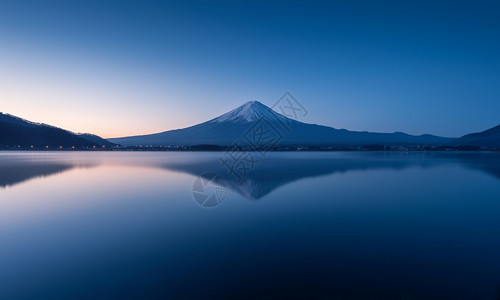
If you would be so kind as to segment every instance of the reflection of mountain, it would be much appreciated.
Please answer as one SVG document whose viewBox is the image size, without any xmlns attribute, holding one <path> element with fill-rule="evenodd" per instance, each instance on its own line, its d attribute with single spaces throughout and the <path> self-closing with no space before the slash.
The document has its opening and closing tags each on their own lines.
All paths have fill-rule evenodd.
<svg viewBox="0 0 500 300">
<path fill-rule="evenodd" d="M 257 163 L 253 169 L 240 179 L 230 174 L 227 168 L 223 167 L 218 159 L 213 158 L 202 161 L 169 163 L 162 166 L 168 169 L 178 171 L 198 176 L 208 173 L 218 173 L 217 183 L 230 189 L 249 199 L 259 199 L 281 186 L 300 179 L 350 171 L 364 171 L 380 169 L 389 169 L 398 170 L 410 167 L 431 167 L 447 163 L 459 163 L 469 168 L 480 170 L 493 175 L 500 179 L 500 156 L 493 153 L 477 154 L 441 154 L 437 153 L 427 154 L 421 154 L 417 153 L 408 155 L 399 154 L 367 153 L 354 153 L 350 155 L 324 155 L 324 153 L 318 153 L 318 157 L 305 156 L 295 153 L 287 153 L 283 156 L 273 153 L 266 158 Z M 222 158 L 224 153 L 220 153 Z"/>
<path fill-rule="evenodd" d="M 155 168 L 160 167 L 166 169 L 183 172 L 194 176 L 198 176 L 209 173 L 214 173 L 218 175 L 215 182 L 232 190 L 249 199 L 260 199 L 279 187 L 301 179 L 353 171 L 385 170 L 384 169 L 400 170 L 410 167 L 432 167 L 447 164 L 453 164 L 480 171 L 491 175 L 500 180 L 500 153 L 443 153 L 439 152 L 402 154 L 393 152 L 388 153 L 332 152 L 290 152 L 270 153 L 264 158 L 257 152 L 250 152 L 254 157 L 259 160 L 246 176 L 237 177 L 229 173 L 228 169 L 221 165 L 220 158 L 228 158 L 224 152 L 217 153 L 187 153 L 173 160 L 167 156 L 154 157 L 142 156 L 131 156 L 124 160 L 110 161 L 107 163 L 116 163 L 131 166 L 141 166 Z M 0 188 L 11 186 L 35 178 L 59 174 L 75 168 L 83 168 L 92 167 L 102 163 L 102 158 L 89 155 L 85 162 L 70 157 L 53 159 L 53 157 L 39 159 L 8 157 L 0 158 Z"/>
<path fill-rule="evenodd" d="M 34 178 L 43 177 L 61 173 L 78 167 L 90 167 L 93 165 L 82 165 L 65 162 L 30 161 L 24 160 L 14 161 L 7 162 L 3 160 L 0 164 L 0 188 L 4 188 L 15 185 Z"/>
<path fill-rule="evenodd" d="M 486 173 L 492 175 L 498 179 L 500 179 L 500 153 L 462 153 L 455 158 L 460 161 L 461 164 L 469 168 L 479 170 Z"/>
<path fill-rule="evenodd" d="M 352 159 L 327 157 L 321 158 L 301 157 L 297 156 L 288 158 L 272 158 L 264 159 L 255 165 L 255 167 L 244 176 L 238 177 L 233 174 L 229 173 L 228 169 L 222 166 L 220 161 L 216 159 L 207 160 L 202 162 L 190 163 L 172 163 L 163 166 L 169 169 L 185 172 L 197 176 L 209 173 L 216 173 L 218 176 L 215 181 L 219 184 L 225 186 L 247 198 L 252 199 L 257 199 L 261 198 L 277 188 L 288 183 L 304 178 L 320 176 L 335 173 L 341 173 L 356 170 L 363 170 L 383 168 L 401 169 L 410 165 L 412 161 L 405 159 L 377 159 L 375 160 L 371 157 L 353 156 Z"/>
</svg>

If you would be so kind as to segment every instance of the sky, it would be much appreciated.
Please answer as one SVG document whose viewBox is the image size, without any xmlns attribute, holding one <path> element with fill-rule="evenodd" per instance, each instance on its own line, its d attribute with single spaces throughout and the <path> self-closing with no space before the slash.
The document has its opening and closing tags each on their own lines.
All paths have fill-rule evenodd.
<svg viewBox="0 0 500 300">
<path fill-rule="evenodd" d="M 89 132 L 108 138 L 153 133 L 190 126 L 213 118 L 253 99 L 271 106 L 288 90 L 309 112 L 301 121 L 358 131 L 425 133 L 453 137 L 484 130 L 500 124 L 500 4 L 497 0 L 468 1 L 271 1 L 48 1 L 0 0 L 0 111 L 34 121 L 46 123 L 76 132 Z"/>
</svg>

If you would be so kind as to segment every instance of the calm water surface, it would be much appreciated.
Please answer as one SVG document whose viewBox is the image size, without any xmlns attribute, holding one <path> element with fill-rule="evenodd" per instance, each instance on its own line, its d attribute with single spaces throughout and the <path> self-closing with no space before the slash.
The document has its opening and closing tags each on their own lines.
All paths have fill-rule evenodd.
<svg viewBox="0 0 500 300">
<path fill-rule="evenodd" d="M 389 299 L 500 299 L 500 153 L 273 153 L 255 157 L 259 160 L 244 176 L 237 177 L 220 164 L 225 153 L 179 152 L 162 153 L 88 152 L 0 152 L 0 299 Z M 208 200 L 200 205 L 200 194 Z"/>
</svg>

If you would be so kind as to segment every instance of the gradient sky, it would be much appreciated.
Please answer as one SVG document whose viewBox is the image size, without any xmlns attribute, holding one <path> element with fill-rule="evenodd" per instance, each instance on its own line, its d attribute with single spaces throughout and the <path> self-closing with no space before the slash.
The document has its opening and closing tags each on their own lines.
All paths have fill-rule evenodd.
<svg viewBox="0 0 500 300">
<path fill-rule="evenodd" d="M 386 132 L 402 131 L 413 134 L 429 133 L 452 137 L 489 128 L 500 123 L 500 1 L 282 1 L 46 1 L 0 0 L 0 111 L 78 132 L 91 132 L 107 138 L 157 132 L 189 126 L 215 117 L 252 99 L 271 106 L 285 91 L 290 91 L 310 113 L 302 121 L 347 129 Z"/>
</svg>

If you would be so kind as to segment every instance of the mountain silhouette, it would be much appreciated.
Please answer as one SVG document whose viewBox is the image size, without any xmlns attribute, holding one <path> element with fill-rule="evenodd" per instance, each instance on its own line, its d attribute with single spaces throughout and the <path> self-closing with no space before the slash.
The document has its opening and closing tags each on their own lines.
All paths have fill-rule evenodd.
<svg viewBox="0 0 500 300">
<path fill-rule="evenodd" d="M 416 136 L 400 132 L 390 133 L 378 133 L 363 131 L 352 131 L 313 124 L 304 123 L 280 114 L 272 109 L 257 101 L 250 101 L 233 110 L 211 120 L 190 127 L 153 134 L 109 139 L 107 140 L 92 134 L 76 134 L 66 130 L 45 124 L 32 122 L 12 115 L 0 113 L 0 149 L 56 149 L 61 148 L 82 149 L 98 147 L 105 147 L 109 148 L 120 144 L 124 146 L 190 146 L 195 148 L 200 145 L 204 145 L 203 149 L 218 149 L 235 145 L 260 149 L 271 149 L 281 146 L 362 146 L 373 145 L 396 146 L 442 146 L 483 148 L 493 150 L 500 150 L 500 125 L 481 132 L 469 134 L 457 139 L 440 137 L 427 134 Z"/>
<path fill-rule="evenodd" d="M 110 146 L 114 144 L 94 135 L 86 134 L 78 135 L 66 130 L 45 124 L 32 122 L 12 115 L 0 113 L 0 148 L 19 148 L 23 149 L 38 148 L 44 149 L 48 147 L 52 149 L 61 147 L 66 148 L 85 148 L 106 146 Z"/>
<path fill-rule="evenodd" d="M 469 146 L 482 147 L 494 149 L 500 149 L 500 125 L 481 132 L 468 134 L 451 142 L 452 145 L 461 146 Z"/>
<path fill-rule="evenodd" d="M 105 139 L 93 134 L 88 133 L 84 133 L 82 134 L 77 134 L 77 136 L 91 142 L 92 143 L 96 145 L 110 147 L 117 146 Z"/>
<path fill-rule="evenodd" d="M 415 136 L 399 132 L 393 133 L 380 133 L 351 131 L 313 124 L 303 123 L 280 114 L 268 107 L 257 101 L 250 101 L 231 111 L 209 121 L 182 129 L 172 130 L 154 134 L 108 139 L 114 143 L 129 146 L 149 145 L 158 146 L 193 145 L 207 144 L 229 146 L 235 144 L 246 146 L 270 147 L 280 145 L 366 145 L 370 144 L 393 145 L 441 145 L 449 143 L 452 139 L 428 135 Z"/>
</svg>

